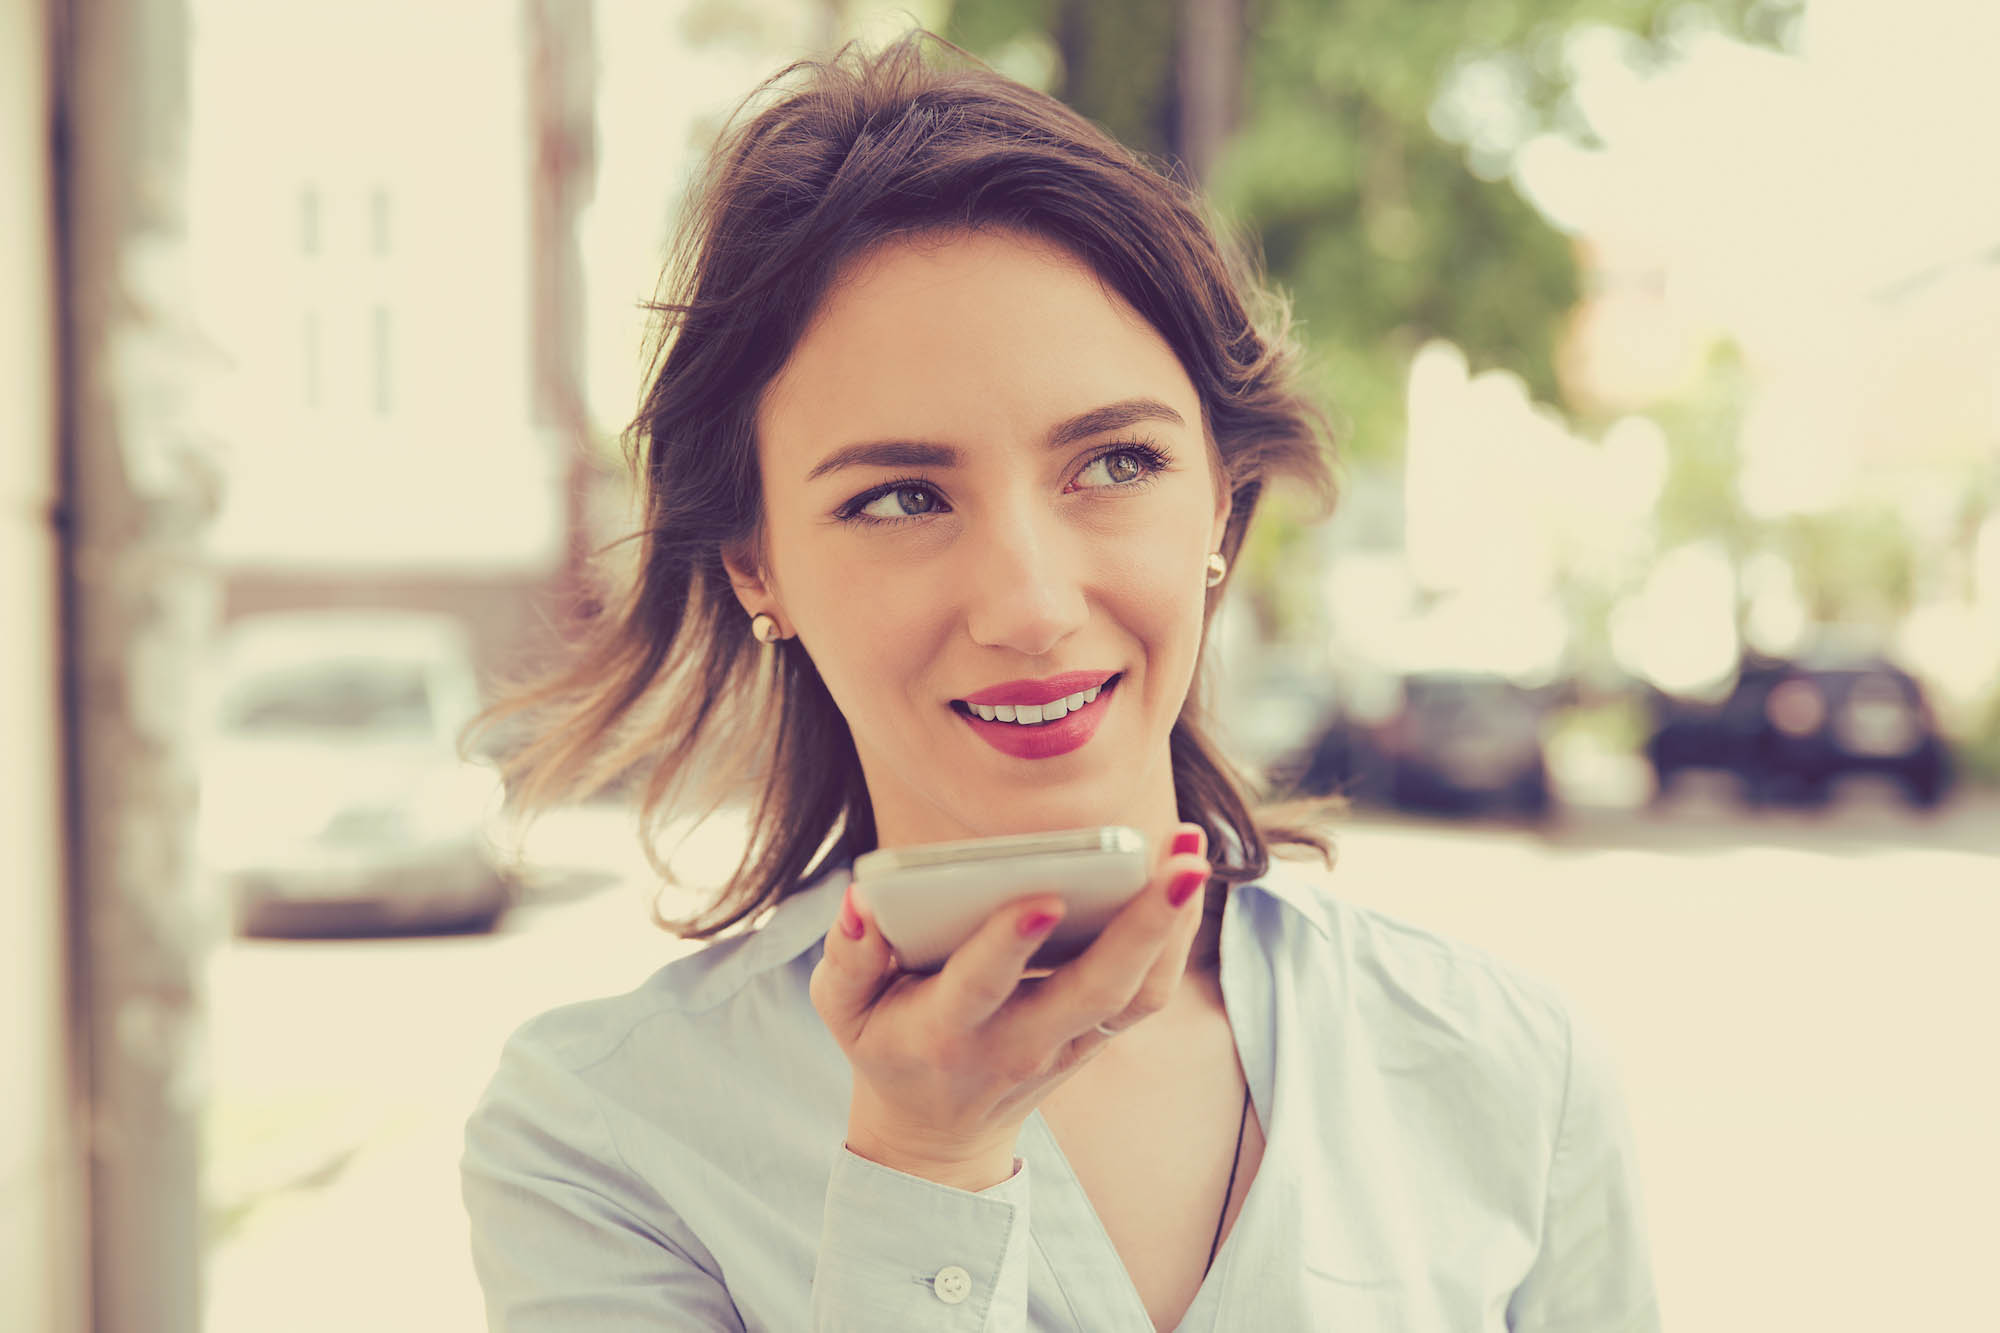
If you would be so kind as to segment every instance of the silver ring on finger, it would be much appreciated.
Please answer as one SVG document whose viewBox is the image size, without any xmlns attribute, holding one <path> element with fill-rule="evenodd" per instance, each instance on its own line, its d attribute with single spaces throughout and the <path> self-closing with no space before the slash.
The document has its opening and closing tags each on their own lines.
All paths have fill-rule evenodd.
<svg viewBox="0 0 2000 1333">
<path fill-rule="evenodd" d="M 1116 1037 L 1120 1033 L 1120 1029 L 1114 1029 L 1101 1022 L 1094 1025 L 1094 1030 L 1105 1037 L 1108 1038 Z"/>
</svg>

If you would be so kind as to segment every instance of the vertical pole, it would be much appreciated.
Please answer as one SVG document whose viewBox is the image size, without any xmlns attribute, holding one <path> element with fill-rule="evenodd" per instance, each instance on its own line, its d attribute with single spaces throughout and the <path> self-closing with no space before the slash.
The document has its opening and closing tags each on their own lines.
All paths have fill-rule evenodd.
<svg viewBox="0 0 2000 1333">
<path fill-rule="evenodd" d="M 6 747 L 0 766 L 0 846 L 6 849 L 7 879 L 0 893 L 0 1048 L 8 1061 L 0 1089 L 0 1328 L 52 1333 L 83 1333 L 88 1328 L 85 1205 L 88 1177 L 78 1123 L 84 1101 L 76 1048 L 63 825 L 58 572 L 62 538 L 57 482 L 57 344 L 54 183 L 50 150 L 55 111 L 51 5 L 44 0 L 0 5 L 0 189 L 0 364 L 0 398 L 7 424 L 0 441 L 0 735 Z"/>
<path fill-rule="evenodd" d="M 808 46 L 818 58 L 830 55 L 840 46 L 848 24 L 848 0 L 822 0 L 810 10 L 808 17 Z"/>
<path fill-rule="evenodd" d="M 595 176 L 595 48 L 592 0 L 524 0 L 523 15 L 529 98 L 532 326 L 535 385 L 532 409 L 536 423 L 548 431 L 561 451 L 565 489 L 565 558 L 560 578 L 565 611 L 585 621 L 597 613 L 596 590 L 589 584 L 590 498 L 595 476 L 584 371 L 584 291 L 577 223 L 593 192 Z"/>
<path fill-rule="evenodd" d="M 57 7 L 67 26 L 58 36 L 59 117 L 55 148 L 61 230 L 63 500 L 69 524 L 64 558 L 68 808 L 81 1031 L 87 1036 L 92 1300 L 98 1333 L 198 1333 L 201 1255 L 197 1134 L 205 1091 L 200 1079 L 200 967 L 215 924 L 200 900 L 190 846 L 196 794 L 194 673 L 212 626 L 212 584 L 199 549 L 217 489 L 186 421 L 181 383 L 190 353 L 183 249 L 187 112 L 185 0 L 95 0 Z"/>
<path fill-rule="evenodd" d="M 1182 0 L 1179 52 L 1179 151 L 1190 176 L 1198 183 L 1207 179 L 1235 122 L 1243 56 L 1239 0 Z"/>
</svg>

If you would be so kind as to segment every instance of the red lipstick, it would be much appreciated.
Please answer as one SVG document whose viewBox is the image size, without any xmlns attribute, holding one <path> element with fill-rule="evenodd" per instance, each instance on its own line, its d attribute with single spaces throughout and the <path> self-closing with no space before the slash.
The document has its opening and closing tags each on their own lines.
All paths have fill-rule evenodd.
<svg viewBox="0 0 2000 1333">
<path fill-rule="evenodd" d="M 1040 706 L 1066 696 L 1083 692 L 1102 684 L 1117 673 L 1104 671 L 1075 671 L 1037 680 L 1016 680 L 993 686 L 964 697 L 961 702 L 984 705 L 1025 705 Z"/>
<path fill-rule="evenodd" d="M 981 719 L 962 703 L 955 710 L 981 739 L 998 751 L 1018 759 L 1047 759 L 1066 754 L 1085 746 L 1094 735 L 1115 700 L 1122 677 L 1115 674 L 1091 702 L 1053 722 L 1028 725 Z M 1095 683 L 1095 677 L 1087 673 L 1054 678 L 1036 685 L 1051 685 L 1055 682 L 1081 681 L 1085 690 Z M 986 692 L 989 696 L 1007 688 L 1003 686 Z M 1049 694 L 1051 701 L 1057 694 L 1051 687 Z"/>
</svg>

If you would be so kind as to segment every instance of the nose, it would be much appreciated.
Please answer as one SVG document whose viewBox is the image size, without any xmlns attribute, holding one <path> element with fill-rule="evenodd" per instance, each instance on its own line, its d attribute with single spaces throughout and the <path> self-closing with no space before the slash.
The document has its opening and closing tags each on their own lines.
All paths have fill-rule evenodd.
<svg viewBox="0 0 2000 1333">
<path fill-rule="evenodd" d="M 968 589 L 967 619 L 970 636 L 982 646 L 1005 648 L 1034 658 L 1048 655 L 1086 621 L 1088 613 L 1080 555 L 1053 517 L 1016 510 L 994 515 L 977 540 L 965 542 L 964 586 Z"/>
</svg>

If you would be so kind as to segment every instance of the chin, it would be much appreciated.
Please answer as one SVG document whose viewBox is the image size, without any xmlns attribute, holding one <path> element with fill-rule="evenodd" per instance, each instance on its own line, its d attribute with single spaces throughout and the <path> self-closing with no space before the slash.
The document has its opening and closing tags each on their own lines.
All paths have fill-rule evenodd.
<svg viewBox="0 0 2000 1333">
<path fill-rule="evenodd" d="M 990 827 L 990 835 L 1057 831 L 1106 825 L 1129 824 L 1135 822 L 1130 811 L 1113 807 L 1111 802 L 1081 802 L 1053 791 L 992 809 L 980 823 Z"/>
</svg>

